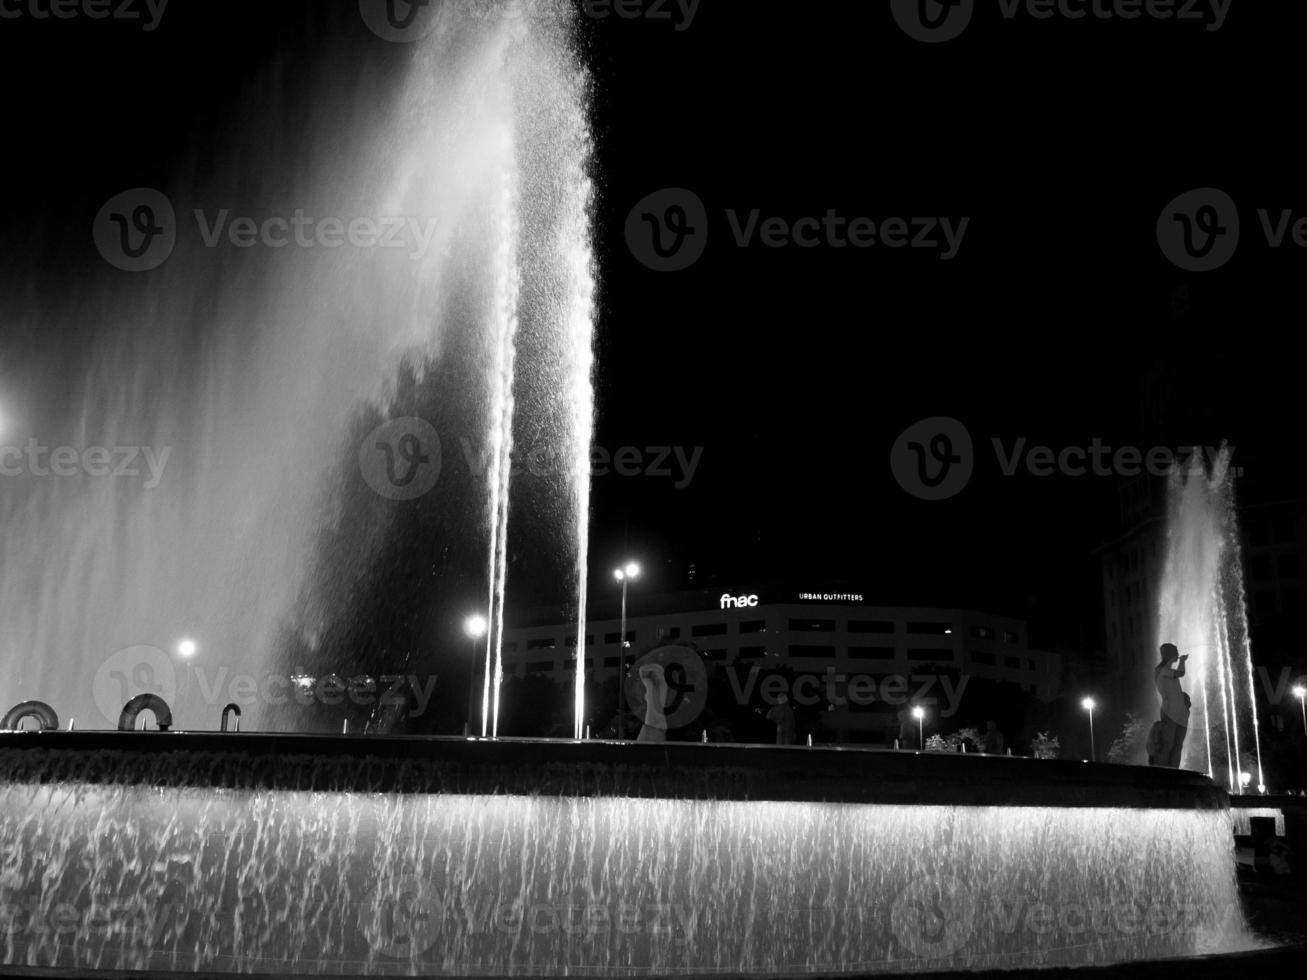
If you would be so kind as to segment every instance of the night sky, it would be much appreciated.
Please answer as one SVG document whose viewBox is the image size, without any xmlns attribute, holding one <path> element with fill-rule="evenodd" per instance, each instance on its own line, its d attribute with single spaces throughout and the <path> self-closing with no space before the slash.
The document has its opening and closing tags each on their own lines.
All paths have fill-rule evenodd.
<svg viewBox="0 0 1307 980">
<path fill-rule="evenodd" d="M 593 73 L 599 317 L 597 442 L 608 450 L 671 446 L 702 459 L 688 487 L 667 476 L 596 478 L 591 563 L 599 571 L 627 552 L 645 558 L 649 591 L 682 587 L 690 562 L 702 582 L 844 581 L 888 602 L 971 606 L 1035 619 L 1033 641 L 1099 647 L 1101 597 L 1093 548 L 1116 530 L 1116 481 L 1110 477 L 1002 476 L 990 440 L 1064 446 L 1235 445 L 1249 496 L 1297 497 L 1303 465 L 1296 438 L 1300 411 L 1299 303 L 1307 250 L 1268 247 L 1256 211 L 1307 213 L 1297 145 L 1300 44 L 1307 21 L 1302 5 L 1233 2 L 1219 31 L 1194 22 L 1002 18 L 998 2 L 982 2 L 961 38 L 925 45 L 898 28 L 887 4 L 706 1 L 683 31 L 674 20 L 586 18 L 582 51 Z M 380 76 L 401 68 L 395 50 L 366 31 L 352 2 L 173 0 L 156 31 L 128 22 L 0 20 L 0 87 L 7 94 L 4 168 L 7 208 L 0 243 L 11 271 L 4 289 L 38 296 L 103 272 L 86 229 L 102 202 L 125 187 L 165 183 L 178 168 L 198 168 L 243 120 L 242 84 L 278 58 L 285 85 L 309 101 L 337 58 L 364 59 Z M 958 255 L 946 262 L 930 249 L 738 247 L 726 213 L 757 210 L 762 217 L 970 218 Z M 1238 254 L 1221 270 L 1191 274 L 1168 262 L 1154 233 L 1162 209 L 1181 192 L 1210 185 L 1238 201 L 1244 236 Z M 896 482 L 888 464 L 895 438 L 913 422 L 938 415 L 961 420 L 976 444 L 975 474 L 965 490 L 948 501 L 917 501 Z M 656 273 L 635 259 L 624 232 L 635 202 L 663 188 L 689 188 L 705 203 L 710 233 L 703 257 L 686 271 Z"/>
</svg>

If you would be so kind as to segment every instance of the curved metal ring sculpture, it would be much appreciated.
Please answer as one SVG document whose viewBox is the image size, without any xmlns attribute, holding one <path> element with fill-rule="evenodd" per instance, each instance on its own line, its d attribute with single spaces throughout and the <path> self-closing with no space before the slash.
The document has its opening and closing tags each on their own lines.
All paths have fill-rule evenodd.
<svg viewBox="0 0 1307 980">
<path fill-rule="evenodd" d="M 22 722 L 28 718 L 36 718 L 40 724 L 42 731 L 51 731 L 59 729 L 59 719 L 54 709 L 44 702 L 33 700 L 20 703 L 9 710 L 0 721 L 0 730 L 17 731 Z"/>
<path fill-rule="evenodd" d="M 118 724 L 118 731 L 133 731 L 138 717 L 142 711 L 149 710 L 154 714 L 160 731 L 168 731 L 172 723 L 171 711 L 167 703 L 158 695 L 150 693 L 143 693 L 132 698 L 123 708 Z"/>
<path fill-rule="evenodd" d="M 229 718 L 234 712 L 235 720 L 235 731 L 239 732 L 240 728 L 241 708 L 234 702 L 226 705 L 223 710 L 221 720 L 221 731 L 225 733 L 229 731 Z"/>
</svg>

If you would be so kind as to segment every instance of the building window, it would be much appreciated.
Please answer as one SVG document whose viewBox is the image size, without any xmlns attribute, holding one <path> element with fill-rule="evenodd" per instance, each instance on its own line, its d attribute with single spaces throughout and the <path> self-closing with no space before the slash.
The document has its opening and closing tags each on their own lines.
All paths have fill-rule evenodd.
<svg viewBox="0 0 1307 980">
<path fill-rule="evenodd" d="M 922 661 L 952 661 L 954 657 L 953 651 L 948 649 L 929 649 L 916 648 L 907 650 L 907 656 L 909 660 L 921 662 Z"/>
<path fill-rule="evenodd" d="M 1296 578 L 1299 573 L 1299 560 L 1297 555 L 1290 553 L 1285 554 L 1280 554 L 1277 561 L 1280 578 Z"/>
<path fill-rule="evenodd" d="M 659 628 L 657 632 L 660 639 L 676 639 L 680 637 L 680 627 L 671 627 Z"/>
<path fill-rule="evenodd" d="M 518 648 L 517 641 L 505 641 L 502 646 L 503 652 L 516 652 Z"/>
<path fill-rule="evenodd" d="M 951 624 L 946 622 L 907 622 L 906 627 L 906 633 L 914 635 L 949 635 L 952 631 Z"/>
<path fill-rule="evenodd" d="M 971 653 L 970 658 L 973 664 L 988 666 L 995 666 L 996 661 L 995 654 L 975 651 Z"/>
<path fill-rule="evenodd" d="M 739 652 L 739 658 L 743 660 L 746 659 L 758 659 L 766 656 L 766 648 L 761 646 L 755 646 L 751 647 L 742 647 Z"/>
<path fill-rule="evenodd" d="M 605 645 L 618 645 L 621 634 L 617 632 L 613 632 L 605 634 L 604 641 Z M 636 631 L 630 630 L 625 634 L 626 640 L 626 645 L 629 646 L 634 644 L 636 637 Z"/>
<path fill-rule="evenodd" d="M 971 637 L 984 640 L 993 640 L 995 635 L 993 627 L 975 625 L 971 627 Z"/>
<path fill-rule="evenodd" d="M 620 657 L 604 657 L 602 663 L 604 668 L 617 668 L 620 664 Z"/>
<path fill-rule="evenodd" d="M 855 659 L 895 659 L 895 650 L 891 647 L 877 647 L 853 646 L 848 648 L 848 657 Z"/>
<path fill-rule="evenodd" d="M 1252 558 L 1251 566 L 1251 574 L 1254 579 L 1264 580 L 1272 578 L 1273 574 L 1270 555 L 1259 555 Z"/>
<path fill-rule="evenodd" d="M 727 658 L 727 651 L 723 649 L 716 649 L 704 651 L 704 655 L 709 661 L 724 662 Z"/>
<path fill-rule="evenodd" d="M 555 663 L 551 661 L 535 661 L 526 664 L 526 674 L 546 673 L 555 670 Z"/>
<path fill-rule="evenodd" d="M 1004 658 L 1005 667 L 1009 669 L 1019 670 L 1021 667 L 1021 660 L 1016 657 L 1008 656 Z"/>
<path fill-rule="evenodd" d="M 835 632 L 835 621 L 831 620 L 800 620 L 790 619 L 788 626 L 791 631 Z"/>
<path fill-rule="evenodd" d="M 1037 668 L 1036 661 L 1032 660 L 1027 661 L 1029 671 L 1035 672 Z"/>
<path fill-rule="evenodd" d="M 576 647 L 576 635 L 570 635 L 566 638 L 565 643 L 567 648 L 572 649 Z M 594 645 L 594 635 L 586 635 L 585 642 L 588 647 Z"/>
<path fill-rule="evenodd" d="M 835 647 L 820 645 L 790 645 L 788 649 L 790 657 L 831 658 L 835 658 Z"/>
<path fill-rule="evenodd" d="M 766 628 L 766 620 L 751 620 L 749 621 L 744 621 L 739 624 L 739 629 L 740 633 L 757 633 L 764 632 Z"/>
<path fill-rule="evenodd" d="M 894 623 L 890 621 L 850 620 L 848 624 L 848 631 L 854 633 L 884 633 L 891 634 L 895 632 Z"/>
<path fill-rule="evenodd" d="M 556 645 L 556 640 L 550 637 L 527 640 L 526 650 L 555 649 Z"/>
<path fill-rule="evenodd" d="M 1005 630 L 1003 633 L 1003 639 L 1005 643 L 1016 644 L 1020 642 L 1020 638 L 1018 632 L 1009 630 Z"/>
<path fill-rule="evenodd" d="M 728 634 L 728 626 L 724 623 L 711 623 L 692 626 L 690 634 L 694 637 L 717 636 Z"/>
</svg>

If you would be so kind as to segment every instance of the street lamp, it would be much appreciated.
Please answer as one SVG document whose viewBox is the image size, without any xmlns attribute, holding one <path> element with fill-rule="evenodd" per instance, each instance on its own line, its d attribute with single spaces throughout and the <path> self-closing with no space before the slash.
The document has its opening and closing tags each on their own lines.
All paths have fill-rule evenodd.
<svg viewBox="0 0 1307 980">
<path fill-rule="evenodd" d="M 177 653 L 182 657 L 188 659 L 194 656 L 197 651 L 197 644 L 191 639 L 187 638 L 181 640 L 177 646 Z"/>
<path fill-rule="evenodd" d="M 1092 697 L 1085 697 L 1081 703 L 1081 707 L 1087 711 L 1089 720 L 1089 727 L 1091 754 L 1091 761 L 1096 761 L 1096 753 L 1094 733 L 1093 715 L 1096 703 Z"/>
<path fill-rule="evenodd" d="M 469 671 L 469 689 L 467 703 L 467 719 L 464 730 L 464 737 L 471 736 L 473 714 L 477 651 L 477 642 L 487 633 L 487 621 L 482 615 L 471 615 L 464 620 L 464 632 L 472 640 L 472 656 Z"/>
<path fill-rule="evenodd" d="M 630 581 L 639 577 L 641 573 L 640 564 L 629 560 L 624 566 L 614 570 L 614 577 L 621 585 L 621 612 L 619 640 L 618 689 L 618 739 L 624 739 L 625 735 L 624 715 L 625 709 L 625 664 L 626 630 L 627 589 Z M 580 656 L 584 656 L 583 644 L 581 644 Z"/>
<path fill-rule="evenodd" d="M 1303 722 L 1304 730 L 1307 733 L 1307 688 L 1302 685 L 1296 685 L 1292 690 L 1293 695 L 1299 699 Z"/>
<path fill-rule="evenodd" d="M 912 716 L 918 721 L 919 729 L 919 749 L 924 749 L 924 723 L 925 711 L 923 707 L 919 706 L 914 706 L 912 710 Z"/>
</svg>

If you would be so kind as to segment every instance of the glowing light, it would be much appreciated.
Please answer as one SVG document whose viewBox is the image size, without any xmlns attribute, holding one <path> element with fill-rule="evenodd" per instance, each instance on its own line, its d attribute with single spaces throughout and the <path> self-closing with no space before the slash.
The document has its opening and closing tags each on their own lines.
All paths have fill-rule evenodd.
<svg viewBox="0 0 1307 980">
<path fill-rule="evenodd" d="M 479 639 L 485 635 L 488 627 L 485 617 L 478 615 L 473 615 L 468 617 L 464 622 L 464 631 L 466 635 L 474 639 Z"/>
<path fill-rule="evenodd" d="M 1292 691 L 1293 695 L 1302 700 L 1307 697 L 1307 687 L 1300 685 L 1293 687 Z"/>
<path fill-rule="evenodd" d="M 1092 712 L 1096 707 L 1096 703 L 1092 697 L 1085 697 L 1081 702 L 1081 706 L 1084 710 Z"/>
<path fill-rule="evenodd" d="M 912 717 L 917 720 L 921 720 L 924 719 L 925 711 L 923 707 L 919 706 L 914 706 L 912 710 Z"/>
<path fill-rule="evenodd" d="M 641 573 L 641 568 L 639 564 L 635 562 L 629 562 L 623 569 L 625 576 L 629 579 L 634 579 L 639 577 Z"/>
<path fill-rule="evenodd" d="M 192 639 L 182 639 L 177 646 L 177 651 L 179 655 L 185 658 L 189 658 L 194 656 L 198 649 L 197 644 Z"/>
</svg>

